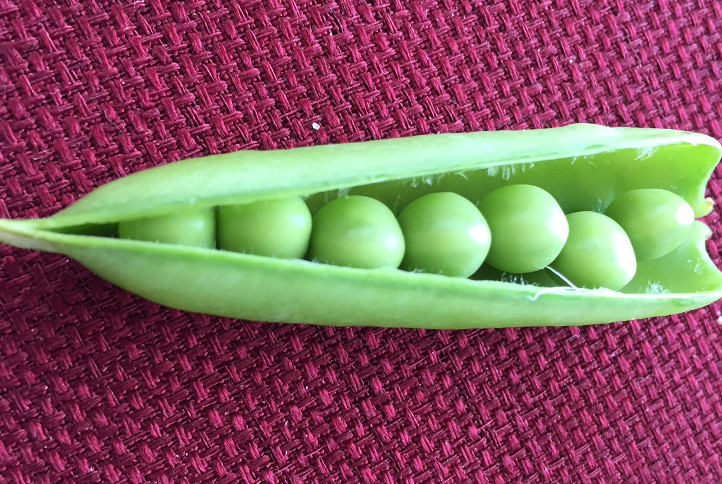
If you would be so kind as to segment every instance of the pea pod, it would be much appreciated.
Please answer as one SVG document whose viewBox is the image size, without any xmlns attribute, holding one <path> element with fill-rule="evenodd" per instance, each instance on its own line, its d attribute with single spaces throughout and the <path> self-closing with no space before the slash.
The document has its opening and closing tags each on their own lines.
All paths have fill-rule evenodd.
<svg viewBox="0 0 722 484">
<path fill-rule="evenodd" d="M 442 329 L 603 323 L 679 313 L 701 307 L 722 297 L 722 276 L 704 250 L 709 228 L 696 221 L 687 240 L 674 251 L 657 259 L 640 262 L 633 280 L 620 292 L 603 289 L 551 288 L 490 280 L 468 279 L 390 269 L 356 269 L 300 260 L 274 258 L 212 249 L 114 238 L 106 234 L 115 224 L 174 212 L 302 196 L 314 213 L 326 202 L 348 195 L 365 195 L 385 203 L 397 215 L 413 200 L 432 192 L 455 192 L 476 204 L 491 191 L 508 184 L 530 184 L 544 189 L 555 198 L 565 213 L 594 210 L 602 213 L 615 197 L 629 190 L 644 188 L 668 189 L 687 201 L 698 218 L 711 212 L 712 202 L 704 199 L 704 188 L 722 152 L 718 141 L 701 134 L 667 130 L 574 125 L 554 129 L 430 135 L 387 140 L 271 151 L 246 151 L 181 161 L 140 172 L 104 185 L 53 216 L 44 219 L 0 221 L 0 241 L 20 247 L 65 254 L 112 283 L 155 302 L 186 311 L 273 322 L 437 328 Z"/>
</svg>

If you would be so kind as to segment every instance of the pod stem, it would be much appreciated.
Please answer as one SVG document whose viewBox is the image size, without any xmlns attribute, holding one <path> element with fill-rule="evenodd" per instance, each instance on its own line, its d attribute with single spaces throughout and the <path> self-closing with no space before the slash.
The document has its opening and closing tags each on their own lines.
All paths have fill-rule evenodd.
<svg viewBox="0 0 722 484">
<path fill-rule="evenodd" d="M 0 219 L 0 242 L 8 244 L 20 248 L 37 250 L 47 252 L 58 252 L 57 248 L 43 236 L 43 232 L 37 230 L 32 227 L 32 220 L 20 220 Z"/>
</svg>

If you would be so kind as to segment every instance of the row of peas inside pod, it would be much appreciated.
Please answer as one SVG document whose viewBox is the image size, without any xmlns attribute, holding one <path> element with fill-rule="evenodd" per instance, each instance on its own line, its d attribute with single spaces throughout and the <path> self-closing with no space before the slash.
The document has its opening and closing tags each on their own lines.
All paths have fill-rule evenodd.
<svg viewBox="0 0 722 484">
<path fill-rule="evenodd" d="M 299 197 L 204 209 L 189 209 L 171 214 L 118 223 L 118 235 L 123 238 L 217 249 L 278 258 L 307 259 L 315 262 L 365 269 L 396 269 L 445 275 L 450 277 L 499 278 L 501 274 L 521 274 L 520 280 L 542 284 L 620 290 L 633 278 L 638 261 L 649 260 L 663 256 L 678 248 L 688 236 L 694 217 L 692 208 L 678 195 L 662 189 L 637 189 L 620 194 L 603 212 L 585 211 L 565 214 L 551 194 L 533 185 L 518 184 L 501 187 L 481 199 L 478 207 L 458 194 L 445 192 L 427 194 L 411 202 L 396 217 L 387 206 L 373 198 L 357 195 L 344 197 L 328 202 L 312 215 L 306 203 Z"/>
</svg>

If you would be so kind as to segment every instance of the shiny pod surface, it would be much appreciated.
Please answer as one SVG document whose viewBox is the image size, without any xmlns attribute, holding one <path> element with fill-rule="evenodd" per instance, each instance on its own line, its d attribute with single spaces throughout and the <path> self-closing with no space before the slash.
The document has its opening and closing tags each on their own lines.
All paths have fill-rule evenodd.
<svg viewBox="0 0 722 484">
<path fill-rule="evenodd" d="M 668 255 L 639 263 L 633 280 L 620 291 L 553 287 L 390 270 L 361 269 L 208 249 L 97 236 L 109 224 L 159 216 L 180 210 L 238 204 L 298 196 L 304 197 L 313 214 L 327 202 L 350 195 L 365 195 L 381 201 L 396 215 L 420 196 L 437 192 L 455 192 L 477 205 L 483 197 L 501 186 L 526 183 L 549 191 L 565 213 L 593 210 L 602 213 L 619 194 L 642 187 L 669 190 L 686 200 L 698 218 L 710 212 L 712 204 L 703 198 L 705 185 L 720 156 L 720 145 L 708 136 L 677 131 L 574 125 L 544 130 L 437 135 L 266 152 L 247 151 L 178 162 L 137 173 L 101 187 L 51 218 L 19 221 L 0 220 L 0 240 L 13 245 L 66 254 L 109 281 L 153 301 L 182 310 L 255 320 L 336 325 L 366 325 L 457 329 L 461 328 L 602 323 L 682 312 L 703 306 L 722 297 L 722 276 L 705 252 L 704 241 L 710 229 L 695 221 L 687 239 Z"/>
</svg>

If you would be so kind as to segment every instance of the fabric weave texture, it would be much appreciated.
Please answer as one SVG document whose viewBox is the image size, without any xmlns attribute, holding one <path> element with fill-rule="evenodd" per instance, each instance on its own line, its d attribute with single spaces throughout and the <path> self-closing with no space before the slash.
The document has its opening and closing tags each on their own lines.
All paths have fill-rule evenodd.
<svg viewBox="0 0 722 484">
<path fill-rule="evenodd" d="M 9 483 L 104 482 L 140 483 L 507 482 L 719 482 L 722 478 L 722 330 L 719 304 L 678 316 L 592 327 L 454 331 L 396 330 L 277 325 L 194 315 L 159 307 L 108 284 L 66 257 L 0 246 L 0 481 Z M 685 129 L 722 137 L 722 1 L 508 0 L 493 5 L 480 1 L 220 0 L 107 2 L 98 0 L 0 0 L 0 217 L 47 217 L 111 179 L 175 160 L 243 149 L 265 149 L 356 141 L 439 132 L 541 128 L 576 122 Z M 719 266 L 721 222 L 718 209 L 705 219 L 714 231 L 707 247 Z M 722 204 L 722 183 L 716 171 L 707 194 Z"/>
</svg>

